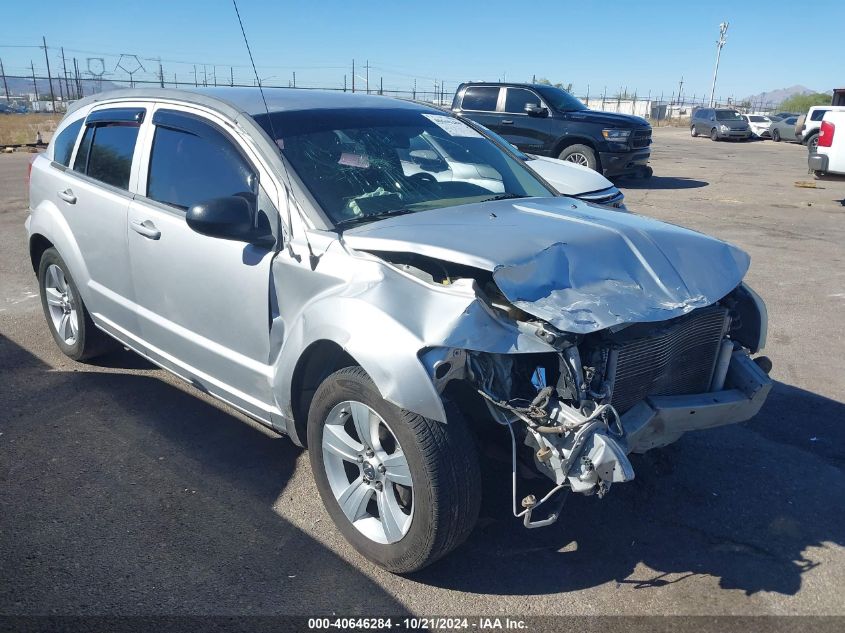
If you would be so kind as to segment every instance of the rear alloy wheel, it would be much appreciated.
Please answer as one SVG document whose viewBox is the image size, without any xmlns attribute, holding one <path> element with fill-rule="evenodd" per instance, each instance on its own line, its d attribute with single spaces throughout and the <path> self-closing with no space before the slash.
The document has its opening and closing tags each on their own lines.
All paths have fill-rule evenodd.
<svg viewBox="0 0 845 633">
<path fill-rule="evenodd" d="M 712 128 L 710 134 L 710 136 L 711 140 L 715 142 L 720 140 L 719 139 L 718 132 L 716 128 Z"/>
<path fill-rule="evenodd" d="M 564 149 L 559 155 L 559 159 L 587 167 L 594 170 L 598 171 L 598 161 L 595 153 L 593 149 L 586 145 L 580 144 L 574 144 Z"/>
<path fill-rule="evenodd" d="M 447 423 L 441 423 L 401 409 L 383 399 L 373 382 L 361 367 L 348 367 L 333 373 L 317 388 L 309 411 L 307 435 L 309 456 L 316 484 L 326 509 L 345 538 L 366 558 L 393 573 L 408 573 L 425 567 L 461 544 L 473 529 L 480 507 L 481 481 L 474 440 L 462 418 L 451 414 Z"/>
<path fill-rule="evenodd" d="M 771 131 L 772 139 L 775 142 L 780 142 L 781 138 L 779 130 L 775 129 Z"/>
<path fill-rule="evenodd" d="M 62 353 L 75 360 L 84 360 L 108 351 L 116 346 L 115 342 L 95 326 L 82 300 L 76 284 L 70 275 L 64 261 L 54 248 L 48 248 L 42 255 L 38 273 L 39 288 L 42 305 L 51 333 Z"/>
<path fill-rule="evenodd" d="M 691 137 L 697 137 L 698 135 L 698 133 L 695 126 L 693 125 L 691 125 L 690 130 Z"/>
</svg>

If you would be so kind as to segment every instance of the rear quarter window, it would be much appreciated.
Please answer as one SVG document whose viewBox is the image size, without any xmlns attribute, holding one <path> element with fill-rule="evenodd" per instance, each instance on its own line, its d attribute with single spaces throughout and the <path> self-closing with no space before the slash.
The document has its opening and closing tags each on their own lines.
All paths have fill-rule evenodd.
<svg viewBox="0 0 845 633">
<path fill-rule="evenodd" d="M 494 87 L 473 86 L 466 88 L 462 101 L 461 108 L 465 110 L 482 111 L 495 111 L 497 104 L 499 92 L 499 87 Z"/>
<path fill-rule="evenodd" d="M 817 110 L 812 113 L 811 118 L 812 121 L 821 121 L 823 118 L 824 114 L 828 112 L 830 110 Z"/>
<path fill-rule="evenodd" d="M 72 153 L 84 121 L 83 118 L 69 124 L 53 141 L 53 161 L 66 167 L 69 166 Z"/>
</svg>

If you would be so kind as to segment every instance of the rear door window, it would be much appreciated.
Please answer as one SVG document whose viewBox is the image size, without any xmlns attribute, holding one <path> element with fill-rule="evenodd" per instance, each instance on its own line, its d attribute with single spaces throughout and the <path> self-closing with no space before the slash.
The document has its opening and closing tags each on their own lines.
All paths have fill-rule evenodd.
<svg viewBox="0 0 845 633">
<path fill-rule="evenodd" d="M 73 165 L 74 170 L 106 184 L 128 191 L 132 164 L 137 138 L 144 113 L 144 109 L 133 109 L 117 108 L 96 111 L 91 113 L 86 120 L 87 125 Z"/>
<path fill-rule="evenodd" d="M 219 197 L 244 196 L 254 204 L 256 177 L 254 170 L 233 143 L 215 126 L 196 117 L 172 111 L 160 111 L 156 113 L 153 121 L 156 126 L 148 172 L 147 198 L 185 210 L 197 203 Z"/>
<path fill-rule="evenodd" d="M 514 88 L 507 88 L 505 104 L 505 112 L 512 113 L 520 113 L 524 114 L 526 105 L 530 104 L 540 106 L 542 103 L 539 97 L 532 91 L 526 89 Z"/>
<path fill-rule="evenodd" d="M 496 111 L 499 93 L 499 87 L 494 87 L 472 86 L 467 88 L 464 94 L 461 107 L 465 110 L 482 111 L 487 111 L 492 112 Z"/>
<path fill-rule="evenodd" d="M 53 161 L 66 167 L 69 166 L 72 153 L 84 121 L 80 119 L 68 125 L 56 138 L 53 142 Z"/>
<path fill-rule="evenodd" d="M 829 111 L 830 110 L 815 110 L 811 116 L 811 120 L 814 121 L 820 121 L 822 120 L 825 113 Z"/>
</svg>

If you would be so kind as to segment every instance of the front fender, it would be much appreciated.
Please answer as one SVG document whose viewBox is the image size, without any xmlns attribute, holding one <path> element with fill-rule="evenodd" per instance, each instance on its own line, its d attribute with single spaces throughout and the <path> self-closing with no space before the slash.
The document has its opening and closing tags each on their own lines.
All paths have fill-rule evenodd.
<svg viewBox="0 0 845 633">
<path fill-rule="evenodd" d="M 533 333 L 495 313 L 480 297 L 473 280 L 461 280 L 448 286 L 434 286 L 401 271 L 375 256 L 346 250 L 336 241 L 321 257 L 315 271 L 283 252 L 273 262 L 273 284 L 278 299 L 279 313 L 271 325 L 273 377 L 273 391 L 284 418 L 293 419 L 292 390 L 294 372 L 302 353 L 317 341 L 330 341 L 338 345 L 368 373 L 385 399 L 402 408 L 441 422 L 447 422 L 443 402 L 419 356 L 422 350 L 435 347 L 455 348 L 498 353 L 548 352 L 551 348 Z"/>
</svg>

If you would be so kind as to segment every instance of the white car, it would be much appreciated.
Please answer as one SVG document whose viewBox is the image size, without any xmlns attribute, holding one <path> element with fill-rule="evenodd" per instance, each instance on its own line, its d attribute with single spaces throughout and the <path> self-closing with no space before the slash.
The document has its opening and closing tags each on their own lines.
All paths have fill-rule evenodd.
<svg viewBox="0 0 845 633">
<path fill-rule="evenodd" d="M 742 118 L 746 120 L 750 126 L 753 136 L 760 138 L 771 138 L 770 128 L 772 124 L 772 121 L 767 115 L 752 113 L 742 115 Z"/>
<path fill-rule="evenodd" d="M 811 107 L 806 115 L 800 118 L 796 126 L 796 136 L 800 138 L 801 143 L 807 145 L 808 149 L 811 153 L 815 152 L 817 147 L 821 123 L 826 113 L 833 111 L 838 112 L 845 112 L 845 106 L 827 106 L 815 106 Z"/>
<path fill-rule="evenodd" d="M 845 175 L 845 109 L 827 111 L 820 123 L 816 152 L 808 153 L 808 165 L 817 177 L 829 174 L 838 174 Z"/>
<path fill-rule="evenodd" d="M 576 198 L 590 203 L 604 205 L 622 211 L 627 211 L 624 202 L 624 195 L 613 183 L 600 173 L 588 167 L 570 161 L 524 153 L 501 136 L 478 123 L 470 122 L 490 138 L 514 154 L 539 175 L 557 191 L 563 195 Z"/>
</svg>

